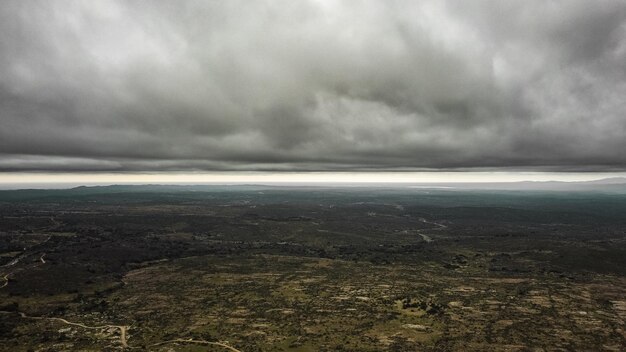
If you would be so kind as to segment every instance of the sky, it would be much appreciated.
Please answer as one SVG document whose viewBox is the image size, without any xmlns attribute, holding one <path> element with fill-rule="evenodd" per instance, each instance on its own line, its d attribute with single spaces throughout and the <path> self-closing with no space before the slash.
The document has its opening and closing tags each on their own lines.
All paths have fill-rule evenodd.
<svg viewBox="0 0 626 352">
<path fill-rule="evenodd" d="M 88 180 L 152 175 L 241 177 L 251 172 L 283 178 L 293 175 L 366 175 L 394 179 L 422 173 L 470 178 L 474 173 L 539 177 L 592 178 L 596 175 L 621 175 L 626 169 L 626 2 L 622 0 L 428 1 L 281 1 L 55 1 L 6 0 L 0 8 L 0 182 L 66 177 Z"/>
</svg>

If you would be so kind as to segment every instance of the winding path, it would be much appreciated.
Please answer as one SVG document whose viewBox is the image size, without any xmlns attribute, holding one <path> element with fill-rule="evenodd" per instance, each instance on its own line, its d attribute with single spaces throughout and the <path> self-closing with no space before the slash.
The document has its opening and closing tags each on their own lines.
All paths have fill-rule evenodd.
<svg viewBox="0 0 626 352">
<path fill-rule="evenodd" d="M 193 344 L 210 345 L 219 346 L 234 352 L 243 352 L 235 348 L 224 343 L 207 341 L 205 340 L 183 339 L 172 339 L 174 340 L 170 340 L 150 345 L 149 347 L 154 347 L 171 343 L 188 343 Z"/>
<path fill-rule="evenodd" d="M 427 224 L 431 224 L 436 226 L 442 229 L 449 227 L 447 225 L 435 222 L 426 220 L 425 218 L 419 218 L 419 221 Z"/>
<path fill-rule="evenodd" d="M 25 319 L 42 320 L 57 321 L 68 325 L 80 327 L 86 329 L 109 329 L 111 328 L 118 329 L 120 333 L 120 343 L 124 348 L 128 347 L 126 333 L 130 326 L 120 325 L 112 325 L 90 326 L 80 323 L 72 322 L 67 320 L 63 318 L 53 317 L 29 316 L 22 312 L 17 312 L 20 316 Z M 13 312 L 4 311 L 0 311 L 0 313 L 6 314 L 10 314 Z"/>
<path fill-rule="evenodd" d="M 104 329 L 117 329 L 119 333 L 120 344 L 124 349 L 129 348 L 135 348 L 128 345 L 127 332 L 131 326 L 125 325 L 114 325 L 110 324 L 95 326 L 89 326 L 82 323 L 74 322 L 69 321 L 63 318 L 55 317 L 29 316 L 22 312 L 0 311 L 3 314 L 12 314 L 17 313 L 22 319 L 45 320 L 59 322 L 67 325 L 80 327 L 81 328 L 93 330 Z M 149 345 L 149 347 L 154 347 L 174 343 L 179 343 L 194 344 L 218 346 L 233 352 L 243 352 L 225 343 L 202 340 L 186 339 L 178 338 Z"/>
<path fill-rule="evenodd" d="M 420 237 L 421 235 L 422 240 L 427 243 L 430 243 L 434 241 L 431 236 L 424 234 L 418 231 L 417 232 L 417 233 Z"/>
<path fill-rule="evenodd" d="M 17 268 L 10 272 L 4 273 L 6 274 L 1 274 L 4 281 L 4 282 L 0 287 L 1 288 L 8 286 L 9 282 L 9 276 L 10 276 L 18 272 L 26 270 L 30 268 L 32 268 L 40 266 L 46 263 L 44 257 L 47 253 L 43 253 L 40 257 L 39 259 L 39 263 L 30 264 L 30 265 L 19 268 Z M 5 265 L 6 268 L 9 265 Z"/>
<path fill-rule="evenodd" d="M 433 231 L 442 230 L 448 227 L 447 226 L 447 225 L 427 220 L 427 219 L 423 218 L 419 218 L 418 220 L 423 223 L 437 226 L 439 228 L 431 229 L 429 230 Z M 415 232 L 422 238 L 424 242 L 429 243 L 434 242 L 434 239 L 430 236 L 423 233 L 422 234 L 422 230 L 416 230 Z"/>
<path fill-rule="evenodd" d="M 24 249 L 24 251 L 17 257 L 7 264 L 0 267 L 6 268 L 15 266 L 23 259 L 31 256 L 38 253 L 34 251 L 30 253 L 28 251 L 38 246 L 40 246 L 48 242 L 52 237 L 52 235 L 48 235 L 48 237 L 43 241 Z M 20 271 L 46 264 L 44 257 L 46 256 L 46 252 L 39 252 L 41 254 L 39 258 L 39 263 L 28 265 L 21 268 L 17 268 L 12 271 L 1 274 L 5 282 L 0 286 L 1 289 L 7 286 L 9 282 L 9 276 L 10 276 Z"/>
</svg>

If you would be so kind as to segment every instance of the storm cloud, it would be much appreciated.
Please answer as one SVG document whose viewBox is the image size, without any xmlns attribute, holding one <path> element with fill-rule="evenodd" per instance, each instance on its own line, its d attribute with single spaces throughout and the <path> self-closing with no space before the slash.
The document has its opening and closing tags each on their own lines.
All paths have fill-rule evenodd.
<svg viewBox="0 0 626 352">
<path fill-rule="evenodd" d="M 47 1 L 6 0 L 0 8 L 0 171 L 29 171 L 310 170 L 395 170 L 499 168 L 597 171 L 626 170 L 626 4 L 623 0 L 499 1 Z"/>
</svg>

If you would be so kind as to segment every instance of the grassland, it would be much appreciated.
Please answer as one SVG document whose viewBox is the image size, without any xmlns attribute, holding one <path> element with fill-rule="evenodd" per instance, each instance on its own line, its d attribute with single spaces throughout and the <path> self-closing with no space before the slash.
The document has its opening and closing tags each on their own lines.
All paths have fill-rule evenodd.
<svg viewBox="0 0 626 352">
<path fill-rule="evenodd" d="M 570 350 L 619 351 L 626 349 L 626 218 L 626 196 L 600 193 L 462 192 L 425 190 L 293 189 L 248 187 L 197 189 L 121 188 L 0 192 L 0 351 L 105 351 L 128 350 L 171 351 L 566 351 Z"/>
</svg>

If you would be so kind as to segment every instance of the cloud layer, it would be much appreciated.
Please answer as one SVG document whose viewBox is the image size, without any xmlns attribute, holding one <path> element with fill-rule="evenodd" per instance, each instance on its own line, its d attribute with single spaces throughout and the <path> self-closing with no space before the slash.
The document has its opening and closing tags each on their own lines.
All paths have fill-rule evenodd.
<svg viewBox="0 0 626 352">
<path fill-rule="evenodd" d="M 606 0 L 518 1 L 183 1 L 39 1 L 18 0 L 5 2 L 0 9 L 0 170 L 15 171 L 326 170 L 380 170 L 500 168 L 595 171 L 626 170 L 626 2 Z"/>
</svg>

